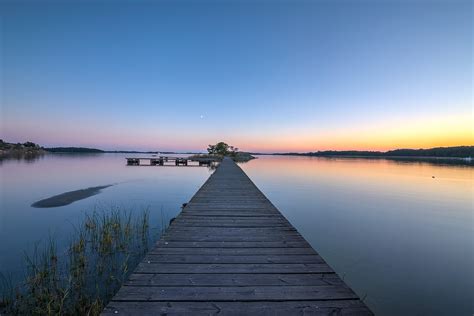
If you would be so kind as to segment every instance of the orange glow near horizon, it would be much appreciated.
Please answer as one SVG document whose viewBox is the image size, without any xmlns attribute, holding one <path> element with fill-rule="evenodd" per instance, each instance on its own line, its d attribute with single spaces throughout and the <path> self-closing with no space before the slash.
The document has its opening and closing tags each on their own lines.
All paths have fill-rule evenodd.
<svg viewBox="0 0 474 316">
<path fill-rule="evenodd" d="M 305 152 L 323 150 L 357 150 L 384 151 L 405 148 L 411 148 L 415 149 L 422 148 L 461 146 L 474 146 L 474 125 L 471 117 L 462 116 L 449 118 L 420 121 L 393 122 L 389 124 L 378 123 L 366 128 L 351 128 L 320 132 L 316 131 L 312 133 L 301 129 L 289 135 L 280 135 L 277 140 L 268 141 L 262 138 L 253 138 L 240 145 L 243 150 L 250 151 L 275 152 Z"/>
<path fill-rule="evenodd" d="M 177 133 L 173 130 L 163 130 L 152 127 L 133 130 L 124 134 L 121 128 L 111 127 L 104 129 L 91 128 L 86 130 L 53 124 L 43 124 L 40 129 L 23 121 L 24 126 L 13 125 L 9 128 L 16 134 L 14 138 L 4 140 L 15 142 L 33 141 L 47 147 L 64 146 L 91 147 L 108 150 L 120 150 L 171 151 L 183 152 L 188 151 L 206 151 L 207 145 L 222 141 L 235 146 L 244 151 L 268 153 L 277 152 L 309 152 L 321 150 L 357 150 L 384 151 L 405 148 L 425 148 L 459 146 L 474 146 L 474 132 L 472 115 L 465 115 L 419 120 L 394 120 L 390 122 L 380 120 L 374 123 L 368 123 L 364 126 L 358 125 L 328 128 L 318 128 L 317 124 L 308 124 L 295 128 L 282 127 L 265 130 L 233 131 L 222 133 L 215 131 L 196 130 L 191 133 Z M 58 128 L 65 129 L 63 133 L 57 133 Z M 83 126 L 79 120 L 77 126 Z M 32 140 L 30 135 L 36 135 Z"/>
</svg>

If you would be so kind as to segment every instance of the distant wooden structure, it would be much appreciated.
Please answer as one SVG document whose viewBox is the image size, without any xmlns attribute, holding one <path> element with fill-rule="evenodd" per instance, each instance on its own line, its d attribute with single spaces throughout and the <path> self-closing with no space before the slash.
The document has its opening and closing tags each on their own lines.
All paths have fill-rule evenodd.
<svg viewBox="0 0 474 316">
<path fill-rule="evenodd" d="M 193 158 L 173 157 L 161 156 L 159 157 L 149 157 L 129 158 L 125 158 L 128 166 L 210 166 L 217 161 L 217 159 L 211 158 Z"/>
<path fill-rule="evenodd" d="M 329 315 L 372 315 L 371 311 L 339 277 L 232 160 L 226 158 L 188 203 L 166 231 L 164 235 L 138 266 L 104 310 L 102 314 L 135 315 Z"/>
</svg>

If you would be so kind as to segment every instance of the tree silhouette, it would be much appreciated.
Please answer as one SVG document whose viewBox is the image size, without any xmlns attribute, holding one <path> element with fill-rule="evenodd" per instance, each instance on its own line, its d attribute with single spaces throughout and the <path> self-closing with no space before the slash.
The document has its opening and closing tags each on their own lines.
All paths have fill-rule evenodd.
<svg viewBox="0 0 474 316">
<path fill-rule="evenodd" d="M 238 149 L 237 147 L 231 146 L 224 142 L 218 142 L 217 144 L 213 145 L 208 145 L 208 146 L 207 150 L 210 155 L 229 156 L 233 156 L 237 153 Z"/>
</svg>

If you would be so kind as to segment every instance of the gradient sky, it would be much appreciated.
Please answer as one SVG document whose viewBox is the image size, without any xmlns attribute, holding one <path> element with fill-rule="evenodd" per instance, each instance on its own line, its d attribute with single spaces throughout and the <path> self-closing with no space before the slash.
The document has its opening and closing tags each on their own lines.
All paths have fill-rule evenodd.
<svg viewBox="0 0 474 316">
<path fill-rule="evenodd" d="M 357 1 L 219 1 L 4 1 L 0 2 L 1 65 L 1 139 L 14 142 L 30 140 L 46 146 L 87 146 L 109 149 L 170 150 L 204 150 L 208 144 L 222 140 L 248 151 L 309 151 L 331 149 L 362 149 L 377 150 L 462 145 L 474 145 L 472 89 L 473 57 L 473 9 L 471 1 L 441 0 Z"/>
</svg>

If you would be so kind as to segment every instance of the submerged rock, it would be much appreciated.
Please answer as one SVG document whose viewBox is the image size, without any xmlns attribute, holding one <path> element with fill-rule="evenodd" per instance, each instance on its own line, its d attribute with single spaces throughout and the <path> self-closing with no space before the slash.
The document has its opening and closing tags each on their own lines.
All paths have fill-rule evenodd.
<svg viewBox="0 0 474 316">
<path fill-rule="evenodd" d="M 105 185 L 103 186 L 91 187 L 89 188 L 72 191 L 67 192 L 47 198 L 36 202 L 31 205 L 32 207 L 41 208 L 46 208 L 64 206 L 72 203 L 76 201 L 81 200 L 100 193 L 102 189 L 112 186 L 113 185 Z"/>
</svg>

